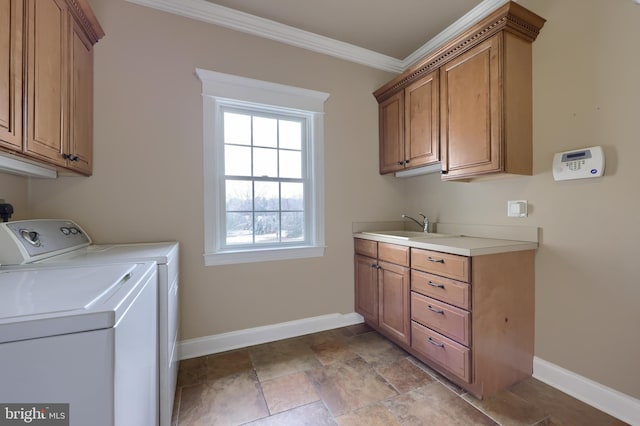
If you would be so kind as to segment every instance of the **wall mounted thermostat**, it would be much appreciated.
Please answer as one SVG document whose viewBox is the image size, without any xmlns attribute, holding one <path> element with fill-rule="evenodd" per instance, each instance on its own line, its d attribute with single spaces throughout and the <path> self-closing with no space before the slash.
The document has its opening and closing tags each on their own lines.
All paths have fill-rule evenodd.
<svg viewBox="0 0 640 426">
<path fill-rule="evenodd" d="M 555 153 L 553 160 L 553 171 L 554 181 L 599 177 L 604 174 L 605 164 L 604 154 L 601 146 L 595 146 L 578 150 Z"/>
</svg>

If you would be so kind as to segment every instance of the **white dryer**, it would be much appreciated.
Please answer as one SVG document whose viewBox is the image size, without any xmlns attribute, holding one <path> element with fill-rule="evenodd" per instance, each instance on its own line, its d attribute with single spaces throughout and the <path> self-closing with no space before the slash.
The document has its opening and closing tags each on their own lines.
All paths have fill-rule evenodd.
<svg viewBox="0 0 640 426">
<path fill-rule="evenodd" d="M 0 223 L 0 262 L 3 266 L 10 265 L 39 264 L 74 265 L 107 264 L 126 261 L 130 262 L 155 261 L 157 265 L 158 279 L 158 380 L 159 419 L 160 426 L 170 426 L 177 380 L 179 358 L 177 352 L 177 345 L 179 326 L 179 244 L 175 242 L 141 243 L 135 244 L 95 244 L 86 232 L 77 224 L 69 220 L 44 219 L 42 220 L 28 220 Z"/>
<path fill-rule="evenodd" d="M 148 331 L 157 329 L 157 270 L 154 262 L 80 267 L 66 266 L 32 266 L 24 268 L 0 270 L 0 406 L 0 424 L 16 423 L 25 424 L 35 420 L 50 420 L 51 414 L 73 426 L 97 425 L 101 426 L 158 425 L 157 392 L 156 334 Z M 48 407 L 54 404 L 69 405 L 61 411 L 49 412 Z"/>
</svg>

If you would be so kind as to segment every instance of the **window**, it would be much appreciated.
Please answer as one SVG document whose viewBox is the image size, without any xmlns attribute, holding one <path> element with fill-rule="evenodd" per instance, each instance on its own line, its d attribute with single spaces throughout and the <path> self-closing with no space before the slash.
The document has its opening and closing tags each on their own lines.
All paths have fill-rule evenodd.
<svg viewBox="0 0 640 426">
<path fill-rule="evenodd" d="M 328 94 L 209 71 L 196 69 L 203 86 L 204 153 L 205 264 L 213 265 L 323 256 L 324 251 L 323 186 L 323 110 Z"/>
</svg>

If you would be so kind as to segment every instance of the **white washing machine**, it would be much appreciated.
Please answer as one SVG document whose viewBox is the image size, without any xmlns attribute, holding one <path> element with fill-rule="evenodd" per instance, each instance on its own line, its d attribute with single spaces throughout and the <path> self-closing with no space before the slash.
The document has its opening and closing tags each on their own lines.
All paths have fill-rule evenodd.
<svg viewBox="0 0 640 426">
<path fill-rule="evenodd" d="M 50 419 L 51 414 L 73 426 L 98 425 L 103 426 L 158 425 L 157 382 L 156 333 L 149 331 L 157 329 L 157 268 L 154 262 L 90 266 L 33 266 L 17 269 L 0 269 L 0 406 L 0 424 L 25 424 Z M 69 404 L 61 411 L 51 412 L 48 407 L 54 404 Z"/>
<path fill-rule="evenodd" d="M 69 220 L 44 219 L 42 220 L 29 220 L 0 223 L 0 262 L 3 266 L 10 265 L 38 264 L 75 265 L 104 264 L 123 262 L 155 261 L 157 265 L 158 279 L 158 380 L 159 419 L 160 426 L 170 426 L 177 379 L 179 360 L 177 350 L 179 323 L 179 244 L 175 242 L 143 243 L 137 244 L 93 244 L 91 238 L 79 225 Z"/>
</svg>

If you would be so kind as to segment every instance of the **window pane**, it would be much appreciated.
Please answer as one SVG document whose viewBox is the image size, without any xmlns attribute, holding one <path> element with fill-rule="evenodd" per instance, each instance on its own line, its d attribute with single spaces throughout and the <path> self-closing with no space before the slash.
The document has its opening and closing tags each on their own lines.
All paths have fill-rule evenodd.
<svg viewBox="0 0 640 426">
<path fill-rule="evenodd" d="M 283 182 L 281 185 L 281 200 L 282 210 L 304 210 L 304 197 L 303 188 L 304 188 L 302 183 L 295 183 Z"/>
<path fill-rule="evenodd" d="M 253 244 L 253 235 L 252 230 L 253 226 L 252 219 L 252 213 L 226 213 L 226 244 L 230 245 L 239 244 Z"/>
<path fill-rule="evenodd" d="M 274 210 L 279 210 L 279 186 L 278 182 L 255 182 L 255 211 Z"/>
<path fill-rule="evenodd" d="M 280 148 L 301 150 L 302 126 L 302 122 L 279 120 L 280 142 Z"/>
<path fill-rule="evenodd" d="M 302 178 L 301 155 L 301 151 L 290 151 L 280 150 L 280 177 L 285 178 Z"/>
<path fill-rule="evenodd" d="M 282 242 L 291 241 L 304 241 L 304 231 L 305 227 L 304 222 L 304 212 L 282 212 Z"/>
<path fill-rule="evenodd" d="M 251 176 L 251 148 L 247 147 L 230 145 L 225 145 L 225 175 L 240 176 Z"/>
<path fill-rule="evenodd" d="M 254 148 L 254 155 L 253 176 L 258 177 L 277 177 L 277 149 Z"/>
<path fill-rule="evenodd" d="M 228 144 L 232 144 L 251 145 L 251 116 L 249 115 L 226 112 L 224 114 L 224 142 Z"/>
<path fill-rule="evenodd" d="M 277 120 L 275 119 L 260 117 L 253 117 L 253 140 L 254 146 L 259 146 L 277 148 L 277 140 L 278 136 L 277 129 Z"/>
<path fill-rule="evenodd" d="M 253 207 L 252 206 L 252 186 L 251 181 L 226 180 L 225 186 L 226 202 L 226 211 L 252 211 Z"/>
<path fill-rule="evenodd" d="M 279 241 L 279 213 L 255 213 L 255 243 L 270 243 Z"/>
</svg>

